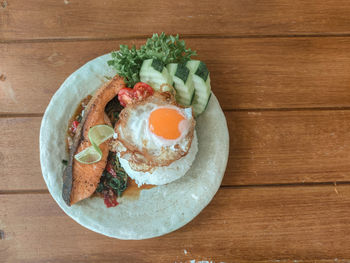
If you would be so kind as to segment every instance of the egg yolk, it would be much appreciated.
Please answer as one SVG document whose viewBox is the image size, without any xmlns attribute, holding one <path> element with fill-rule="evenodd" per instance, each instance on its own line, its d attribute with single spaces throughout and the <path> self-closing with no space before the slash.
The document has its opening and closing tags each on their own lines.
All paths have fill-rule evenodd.
<svg viewBox="0 0 350 263">
<path fill-rule="evenodd" d="M 181 134 L 179 127 L 180 122 L 186 118 L 175 109 L 167 108 L 160 108 L 151 112 L 149 119 L 149 129 L 155 134 L 166 139 L 177 139 Z"/>
</svg>

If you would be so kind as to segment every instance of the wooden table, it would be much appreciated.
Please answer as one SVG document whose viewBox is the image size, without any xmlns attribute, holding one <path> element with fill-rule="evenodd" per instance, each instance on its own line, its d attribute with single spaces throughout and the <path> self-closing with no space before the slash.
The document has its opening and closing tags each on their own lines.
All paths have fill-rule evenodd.
<svg viewBox="0 0 350 263">
<path fill-rule="evenodd" d="M 197 262 L 201 261 L 226 262 L 262 261 L 279 262 L 343 262 L 350 258 L 350 11 L 349 0 L 278 0 L 157 1 L 137 0 L 126 1 L 88 0 L 0 0 L 0 262 Z M 230 151 L 228 167 L 220 189 L 208 207 L 185 227 L 163 237 L 139 241 L 125 241 L 108 238 L 85 229 L 64 214 L 49 194 L 40 171 L 38 138 L 41 119 L 52 95 L 70 74 L 89 60 L 118 48 L 120 44 L 140 44 L 155 31 L 175 34 L 179 33 L 207 64 L 211 72 L 212 87 L 226 114 L 230 135 Z"/>
</svg>

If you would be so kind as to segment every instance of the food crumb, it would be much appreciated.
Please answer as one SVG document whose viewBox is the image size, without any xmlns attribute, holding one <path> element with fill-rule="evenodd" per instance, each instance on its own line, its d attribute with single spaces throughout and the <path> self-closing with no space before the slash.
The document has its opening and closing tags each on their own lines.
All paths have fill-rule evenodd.
<svg viewBox="0 0 350 263">
<path fill-rule="evenodd" d="M 334 183 L 334 190 L 337 195 L 339 195 L 339 193 L 336 187 L 337 185 L 335 181 Z"/>
<path fill-rule="evenodd" d="M 0 77 L 0 81 L 5 81 L 6 80 L 6 76 L 3 74 L 1 74 Z"/>
<path fill-rule="evenodd" d="M 64 0 L 64 4 L 67 4 L 65 5 L 69 4 L 69 1 L 68 0 Z"/>
</svg>

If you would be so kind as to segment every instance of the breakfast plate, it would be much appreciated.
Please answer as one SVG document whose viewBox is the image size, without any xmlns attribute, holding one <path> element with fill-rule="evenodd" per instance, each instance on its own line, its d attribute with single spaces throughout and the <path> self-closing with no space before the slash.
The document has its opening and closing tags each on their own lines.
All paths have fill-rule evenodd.
<svg viewBox="0 0 350 263">
<path fill-rule="evenodd" d="M 148 189 L 142 190 L 137 198 L 130 198 L 122 197 L 118 198 L 119 206 L 107 208 L 104 204 L 102 198 L 92 197 L 83 200 L 69 207 L 62 197 L 63 174 L 65 167 L 61 160 L 69 158 L 66 148 L 67 125 L 79 102 L 87 96 L 92 94 L 102 85 L 117 73 L 106 62 L 111 59 L 111 54 L 106 54 L 90 61 L 69 76 L 53 96 L 46 110 L 41 124 L 40 135 L 40 157 L 42 173 L 50 194 L 66 214 L 86 228 L 104 235 L 120 239 L 145 239 L 160 236 L 176 230 L 189 222 L 201 212 L 210 202 L 219 188 L 225 171 L 228 158 L 229 146 L 229 136 L 225 117 L 217 99 L 213 93 L 205 111 L 196 118 L 196 132 L 198 139 L 198 152 L 190 168 L 184 176 L 170 183 L 161 185 Z"/>
</svg>

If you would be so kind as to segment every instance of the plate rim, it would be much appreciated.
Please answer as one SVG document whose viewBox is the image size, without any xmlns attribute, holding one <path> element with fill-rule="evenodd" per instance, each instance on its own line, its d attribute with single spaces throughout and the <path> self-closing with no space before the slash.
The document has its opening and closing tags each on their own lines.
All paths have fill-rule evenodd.
<svg viewBox="0 0 350 263">
<path fill-rule="evenodd" d="M 107 236 L 124 240 L 128 239 L 137 240 L 145 239 L 162 236 L 166 234 L 170 233 L 182 227 L 193 220 L 197 216 L 201 213 L 204 208 L 208 206 L 219 189 L 227 166 L 229 153 L 229 134 L 226 119 L 224 115 L 225 124 L 224 128 L 227 135 L 225 158 L 223 167 L 222 172 L 218 185 L 216 189 L 206 203 L 204 203 L 198 213 L 196 213 L 188 220 L 174 228 L 166 232 L 152 236 L 148 236 L 140 238 L 127 238 L 120 236 L 110 235 L 96 229 L 79 221 L 73 216 L 69 212 L 66 208 L 62 206 L 53 190 L 50 186 L 47 176 L 43 175 L 45 171 L 48 175 L 50 173 L 43 164 L 45 160 L 42 149 L 42 141 L 43 132 L 45 128 L 46 119 L 48 118 L 48 113 L 54 103 L 64 92 L 64 86 L 73 78 L 80 73 L 83 69 L 87 67 L 91 64 L 100 59 L 105 59 L 111 54 L 109 53 L 102 55 L 97 57 L 87 62 L 80 67 L 69 75 L 60 86 L 51 98 L 49 103 L 46 109 L 43 117 L 41 122 L 39 140 L 40 156 L 40 160 L 42 175 L 44 179 L 46 185 L 52 197 L 59 206 L 68 216 L 81 225 L 86 228 L 90 230 L 101 234 Z M 213 98 L 216 100 L 222 114 L 223 112 L 217 99 L 215 95 L 212 90 L 212 96 L 211 101 Z"/>
</svg>

